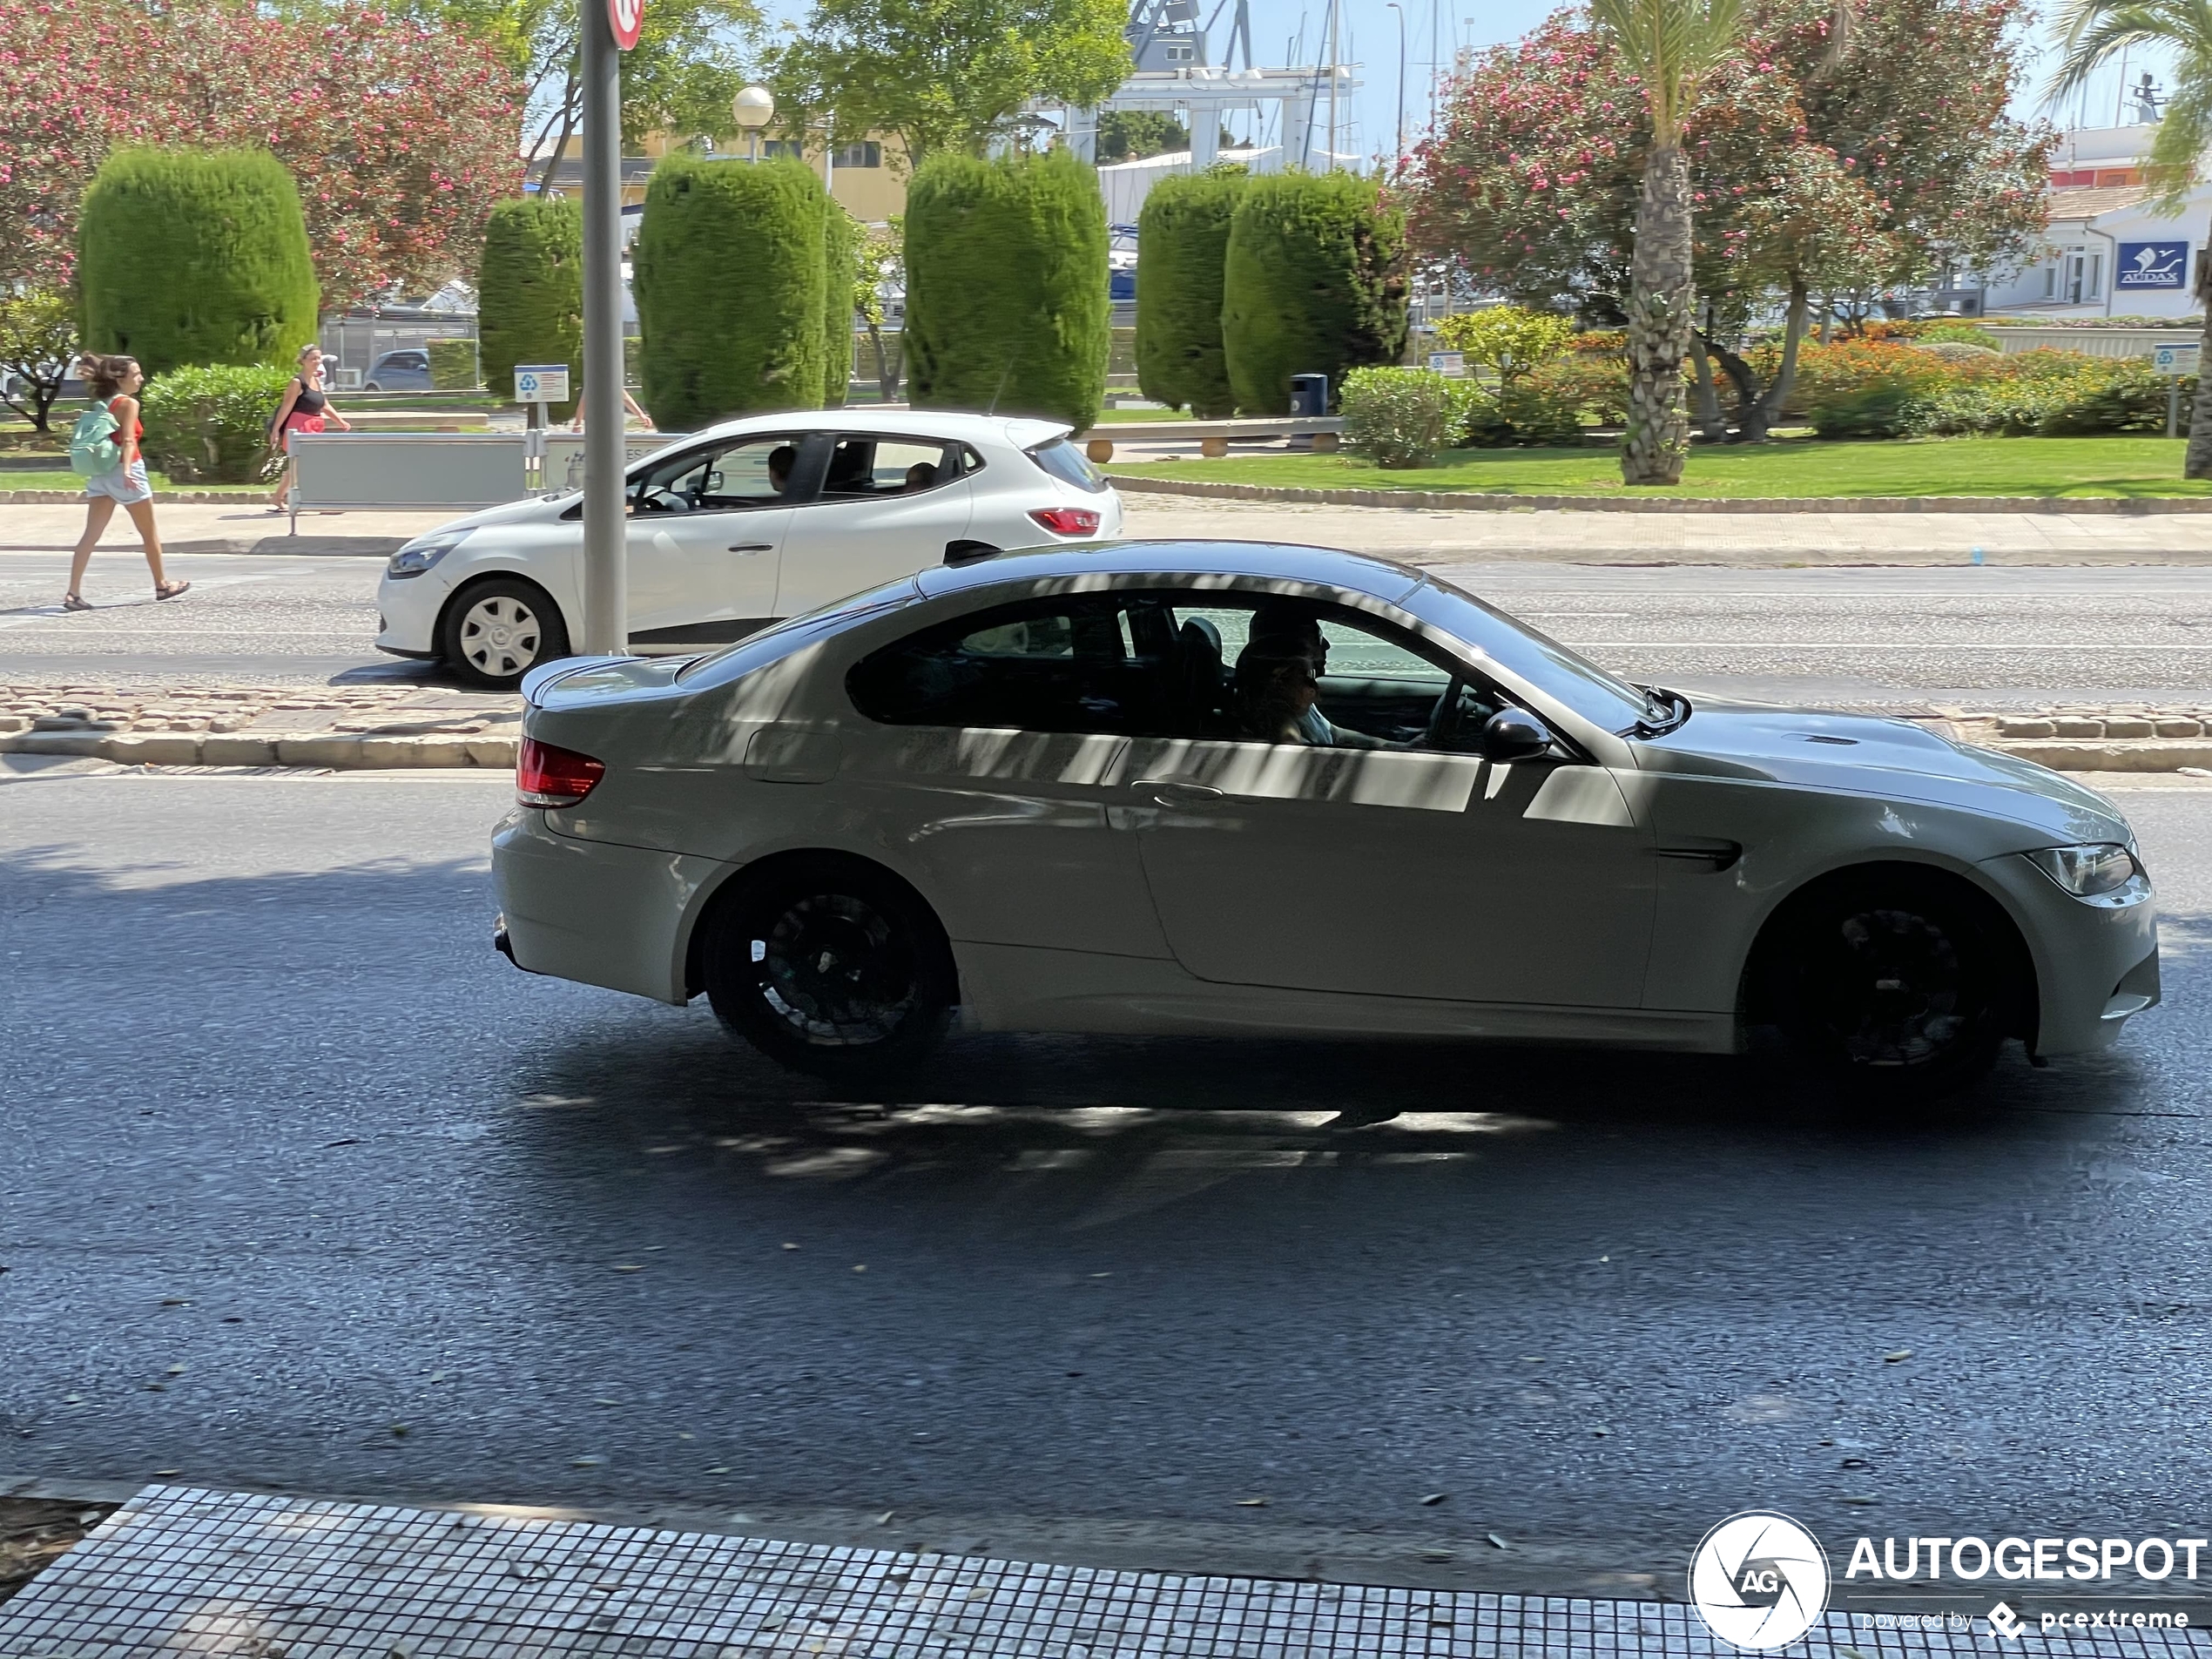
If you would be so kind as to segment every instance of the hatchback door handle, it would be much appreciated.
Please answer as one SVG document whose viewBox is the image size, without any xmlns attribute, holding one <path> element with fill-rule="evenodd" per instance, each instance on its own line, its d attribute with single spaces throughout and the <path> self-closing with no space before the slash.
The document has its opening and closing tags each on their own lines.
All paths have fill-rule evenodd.
<svg viewBox="0 0 2212 1659">
<path fill-rule="evenodd" d="M 1137 782 L 1136 788 L 1150 792 L 1160 804 L 1170 806 L 1197 805 L 1223 799 L 1224 792 L 1216 787 L 1173 779 L 1147 779 Z"/>
<path fill-rule="evenodd" d="M 727 550 L 734 553 L 749 554 L 774 550 L 775 544 L 771 543 L 734 544 Z"/>
</svg>

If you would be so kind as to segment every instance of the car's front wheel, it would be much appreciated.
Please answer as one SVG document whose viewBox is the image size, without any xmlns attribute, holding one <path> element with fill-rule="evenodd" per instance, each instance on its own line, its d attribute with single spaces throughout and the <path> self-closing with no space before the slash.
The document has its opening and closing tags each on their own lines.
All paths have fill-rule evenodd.
<svg viewBox="0 0 2212 1659">
<path fill-rule="evenodd" d="M 956 993 L 956 974 L 945 931 L 920 897 L 891 873 L 856 860 L 809 858 L 787 861 L 745 884 L 711 917 L 702 961 L 704 983 L 712 1007 L 725 1026 L 771 1057 L 795 1069 L 833 1075 L 879 1071 L 912 1063 L 936 1047 L 948 1023 Z"/>
<path fill-rule="evenodd" d="M 1766 967 L 1779 978 L 1775 1001 L 1791 1048 L 1802 1060 L 1864 1096 L 1901 1101 L 1926 1100 L 1961 1090 L 1989 1070 L 2010 1024 L 2013 988 L 2005 942 L 1984 909 L 1939 880 L 1900 878 L 1848 881 L 1815 896 L 1797 909 Z"/>
<path fill-rule="evenodd" d="M 569 641 L 558 608 L 541 587 L 523 578 L 501 574 L 468 583 L 448 603 L 441 624 L 441 657 L 462 678 L 476 686 L 502 690 L 514 688 L 529 670 L 570 654 Z"/>
</svg>

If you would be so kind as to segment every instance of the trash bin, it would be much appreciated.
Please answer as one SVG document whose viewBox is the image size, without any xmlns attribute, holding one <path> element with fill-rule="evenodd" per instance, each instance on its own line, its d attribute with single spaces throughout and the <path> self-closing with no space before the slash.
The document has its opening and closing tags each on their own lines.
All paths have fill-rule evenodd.
<svg viewBox="0 0 2212 1659">
<path fill-rule="evenodd" d="M 1318 417 L 1327 415 L 1329 402 L 1329 381 L 1325 374 L 1296 374 L 1290 377 L 1291 396 L 1290 414 L 1295 417 Z"/>
</svg>

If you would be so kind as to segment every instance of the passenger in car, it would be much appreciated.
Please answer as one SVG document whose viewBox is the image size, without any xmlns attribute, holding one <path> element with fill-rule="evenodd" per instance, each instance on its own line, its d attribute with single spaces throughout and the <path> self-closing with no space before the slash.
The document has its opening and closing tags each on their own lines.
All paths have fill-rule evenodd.
<svg viewBox="0 0 2212 1659">
<path fill-rule="evenodd" d="M 937 469 L 932 462 L 921 462 L 910 466 L 905 475 L 904 489 L 908 491 L 920 491 L 934 487 L 937 481 Z"/>
<path fill-rule="evenodd" d="M 768 480 L 772 490 L 779 496 L 786 492 L 791 474 L 796 461 L 796 447 L 783 443 L 771 451 L 766 462 Z"/>
</svg>

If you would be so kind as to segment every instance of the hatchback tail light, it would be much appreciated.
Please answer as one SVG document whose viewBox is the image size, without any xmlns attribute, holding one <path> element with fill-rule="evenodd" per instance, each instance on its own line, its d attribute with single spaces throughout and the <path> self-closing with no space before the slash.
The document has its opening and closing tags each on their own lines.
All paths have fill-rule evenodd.
<svg viewBox="0 0 2212 1659">
<path fill-rule="evenodd" d="M 1078 508 L 1062 507 L 1033 510 L 1029 515 L 1035 523 L 1055 534 L 1069 536 L 1083 536 L 1096 534 L 1101 523 L 1101 514 L 1094 510 Z"/>
<path fill-rule="evenodd" d="M 574 807 L 586 798 L 604 775 L 604 765 L 592 757 L 525 737 L 517 757 L 517 793 L 523 805 L 551 808 Z"/>
</svg>

